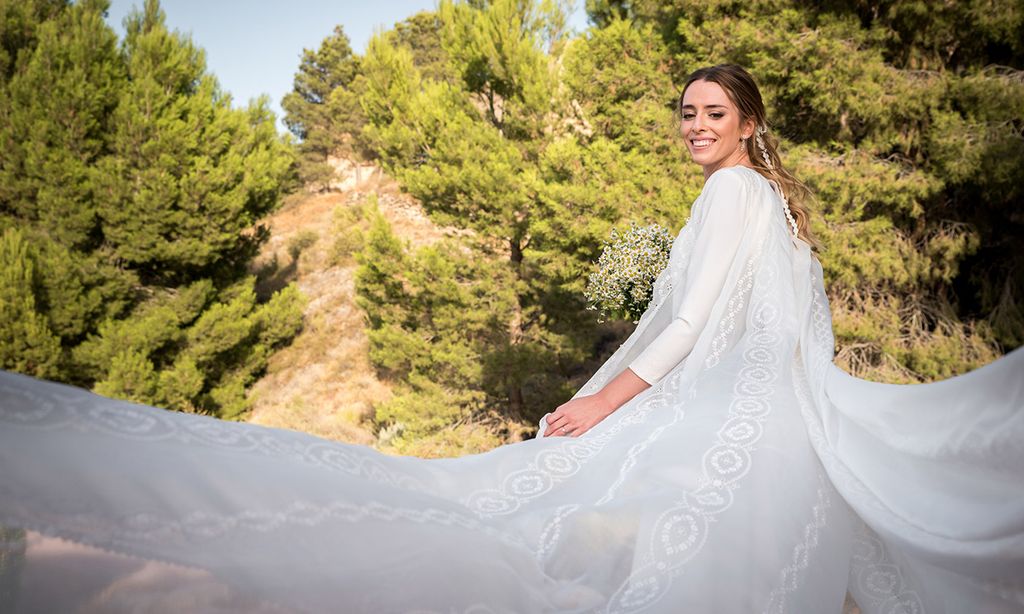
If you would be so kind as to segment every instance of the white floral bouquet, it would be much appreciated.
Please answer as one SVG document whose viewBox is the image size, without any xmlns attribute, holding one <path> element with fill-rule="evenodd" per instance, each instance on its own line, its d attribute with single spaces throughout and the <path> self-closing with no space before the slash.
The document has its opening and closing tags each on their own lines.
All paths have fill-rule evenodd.
<svg viewBox="0 0 1024 614">
<path fill-rule="evenodd" d="M 673 240 L 668 230 L 656 224 L 641 227 L 632 221 L 628 230 L 620 235 L 616 229 L 612 229 L 600 255 L 595 270 L 590 274 L 584 294 L 589 302 L 587 309 L 598 310 L 601 318 L 628 318 L 637 323 L 653 298 L 654 281 L 667 264 Z"/>
</svg>

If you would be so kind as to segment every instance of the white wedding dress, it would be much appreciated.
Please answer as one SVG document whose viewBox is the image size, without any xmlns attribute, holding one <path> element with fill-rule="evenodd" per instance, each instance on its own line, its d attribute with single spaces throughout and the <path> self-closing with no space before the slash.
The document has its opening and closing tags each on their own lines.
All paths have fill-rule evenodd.
<svg viewBox="0 0 1024 614">
<path fill-rule="evenodd" d="M 10 373 L 0 373 L 0 538 L 0 612 L 536 612 L 839 613 L 848 590 L 866 614 L 1024 612 L 1024 353 L 1020 349 L 973 372 L 929 385 L 886 385 L 853 378 L 834 366 L 831 320 L 819 262 L 788 227 L 781 200 L 767 181 L 749 168 L 732 167 L 713 173 L 674 243 L 669 264 L 656 281 L 654 298 L 632 334 L 575 395 L 591 394 L 628 366 L 653 384 L 581 437 L 540 437 L 457 459 L 400 458 L 299 433 L 149 408 Z"/>
</svg>

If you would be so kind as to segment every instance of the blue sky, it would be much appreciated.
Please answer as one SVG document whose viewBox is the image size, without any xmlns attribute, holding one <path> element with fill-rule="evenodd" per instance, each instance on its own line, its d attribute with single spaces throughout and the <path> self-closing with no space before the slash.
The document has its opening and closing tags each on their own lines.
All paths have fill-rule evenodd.
<svg viewBox="0 0 1024 614">
<path fill-rule="evenodd" d="M 389 29 L 397 22 L 421 10 L 433 10 L 436 0 L 379 0 L 373 1 L 329 0 L 161 0 L 169 27 L 191 35 L 193 41 L 205 50 L 208 69 L 217 77 L 222 89 L 231 92 L 235 106 L 242 106 L 263 92 L 270 95 L 280 131 L 285 130 L 281 121 L 280 99 L 289 91 L 304 48 L 316 49 L 337 24 L 341 24 L 356 53 L 362 54 L 375 28 Z M 142 7 L 144 0 L 112 0 L 107 21 L 123 37 L 123 19 L 134 6 Z M 576 7 L 569 26 L 583 32 L 587 24 L 583 0 L 576 0 Z"/>
</svg>

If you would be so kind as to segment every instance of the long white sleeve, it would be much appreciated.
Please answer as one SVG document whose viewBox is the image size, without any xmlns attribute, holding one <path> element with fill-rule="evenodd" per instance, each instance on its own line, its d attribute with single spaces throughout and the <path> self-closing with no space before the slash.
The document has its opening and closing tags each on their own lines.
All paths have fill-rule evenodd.
<svg viewBox="0 0 1024 614">
<path fill-rule="evenodd" d="M 745 178 L 731 169 L 722 169 L 713 174 L 706 184 L 707 199 L 703 204 L 703 215 L 687 270 L 682 302 L 672 321 L 664 329 L 629 365 L 630 369 L 649 384 L 654 384 L 690 353 L 708 319 L 716 299 L 721 293 L 741 240 L 745 224 L 747 193 Z"/>
</svg>

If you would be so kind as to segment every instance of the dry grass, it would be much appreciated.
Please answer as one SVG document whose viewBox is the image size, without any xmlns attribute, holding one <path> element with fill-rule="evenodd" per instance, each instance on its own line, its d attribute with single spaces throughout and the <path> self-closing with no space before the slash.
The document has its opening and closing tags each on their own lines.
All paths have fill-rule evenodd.
<svg viewBox="0 0 1024 614">
<path fill-rule="evenodd" d="M 349 191 L 314 194 L 302 192 L 290 195 L 275 214 L 266 220 L 272 234 L 253 266 L 260 274 L 259 290 L 265 295 L 294 280 L 308 299 L 303 329 L 291 344 L 271 356 L 266 374 L 249 390 L 254 406 L 248 421 L 263 425 L 298 430 L 331 439 L 373 446 L 377 441 L 370 423 L 374 404 L 387 400 L 392 394 L 389 384 L 378 380 L 368 359 L 368 345 L 362 311 L 356 306 L 354 286 L 355 263 L 332 264 L 331 251 L 335 235 L 334 212 L 337 207 L 349 207 L 375 192 L 382 213 L 391 223 L 396 234 L 416 246 L 428 244 L 460 231 L 440 228 L 428 219 L 420 204 L 401 192 L 395 181 L 380 173 L 371 173 Z M 303 246 L 295 260 L 296 246 Z"/>
</svg>

